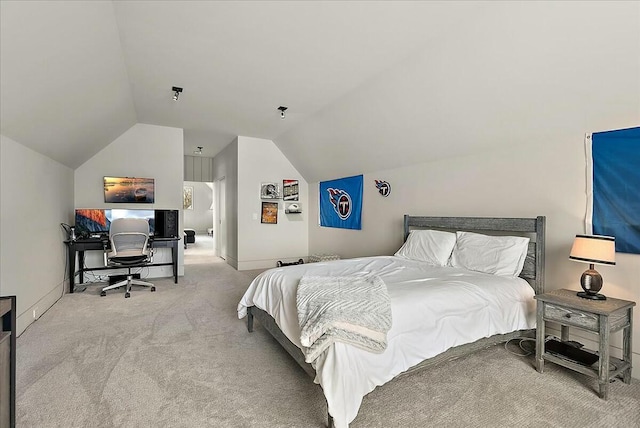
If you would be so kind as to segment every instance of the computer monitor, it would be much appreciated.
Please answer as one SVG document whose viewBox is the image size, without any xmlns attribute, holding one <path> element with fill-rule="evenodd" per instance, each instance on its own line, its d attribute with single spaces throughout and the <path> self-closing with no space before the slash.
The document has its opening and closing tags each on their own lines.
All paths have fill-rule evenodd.
<svg viewBox="0 0 640 428">
<path fill-rule="evenodd" d="M 155 210 L 149 209 L 109 209 L 104 211 L 106 211 L 106 215 L 109 221 L 109 225 L 113 220 L 120 218 L 142 218 L 147 220 L 149 224 L 150 235 L 153 235 L 155 227 Z"/>
<path fill-rule="evenodd" d="M 110 221 L 104 209 L 75 209 L 75 231 L 78 236 L 100 233 L 108 233 L 110 226 Z"/>
<path fill-rule="evenodd" d="M 145 218 L 149 223 L 150 234 L 153 235 L 155 227 L 155 211 L 142 209 L 75 209 L 75 230 L 77 235 L 82 236 L 97 234 L 108 234 L 110 227 L 112 221 L 119 218 Z"/>
</svg>

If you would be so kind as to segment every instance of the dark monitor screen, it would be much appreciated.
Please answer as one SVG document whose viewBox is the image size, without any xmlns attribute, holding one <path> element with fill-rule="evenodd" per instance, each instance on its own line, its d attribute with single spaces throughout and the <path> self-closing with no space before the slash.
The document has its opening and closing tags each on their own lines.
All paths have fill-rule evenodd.
<svg viewBox="0 0 640 428">
<path fill-rule="evenodd" d="M 99 234 L 108 234 L 111 222 L 115 219 L 120 218 L 144 218 L 149 222 L 150 234 L 153 234 L 155 223 L 155 210 L 133 209 L 75 209 L 75 230 L 78 235 Z"/>
</svg>

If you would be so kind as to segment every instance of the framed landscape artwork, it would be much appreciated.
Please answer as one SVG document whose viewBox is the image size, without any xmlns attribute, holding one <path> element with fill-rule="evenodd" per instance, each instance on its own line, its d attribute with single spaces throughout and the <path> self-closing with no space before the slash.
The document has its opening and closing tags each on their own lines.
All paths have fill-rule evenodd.
<svg viewBox="0 0 640 428">
<path fill-rule="evenodd" d="M 105 176 L 103 181 L 104 189 L 104 199 L 105 203 L 154 203 L 155 197 L 155 187 L 153 178 L 119 177 L 109 177 Z"/>
</svg>

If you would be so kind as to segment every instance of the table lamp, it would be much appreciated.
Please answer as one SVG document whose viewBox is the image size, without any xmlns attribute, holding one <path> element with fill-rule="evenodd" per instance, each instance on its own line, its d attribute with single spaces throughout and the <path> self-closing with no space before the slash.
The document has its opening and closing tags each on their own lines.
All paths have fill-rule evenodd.
<svg viewBox="0 0 640 428">
<path fill-rule="evenodd" d="M 598 294 L 602 287 L 603 283 L 602 277 L 594 268 L 594 264 L 615 265 L 615 238 L 611 236 L 591 235 L 576 235 L 569 257 L 572 260 L 589 264 L 590 266 L 582 275 L 580 281 L 581 286 L 584 291 L 576 293 L 580 297 L 595 300 L 607 300 L 603 294 Z"/>
</svg>

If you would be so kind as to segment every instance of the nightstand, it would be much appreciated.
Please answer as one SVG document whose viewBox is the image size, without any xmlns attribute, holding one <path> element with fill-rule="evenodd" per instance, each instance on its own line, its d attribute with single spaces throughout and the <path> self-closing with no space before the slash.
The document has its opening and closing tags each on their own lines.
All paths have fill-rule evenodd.
<svg viewBox="0 0 640 428">
<path fill-rule="evenodd" d="M 598 378 L 599 388 L 599 394 L 602 399 L 608 399 L 609 381 L 619 375 L 626 385 L 631 383 L 632 355 L 632 348 L 631 344 L 633 317 L 633 307 L 635 302 L 607 297 L 607 300 L 599 301 L 580 298 L 576 295 L 576 291 L 561 289 L 535 296 L 537 303 L 536 362 L 536 369 L 542 374 L 544 367 L 544 361 L 546 360 L 589 376 Z M 569 340 L 569 328 L 572 327 L 597 333 L 599 344 L 597 369 L 550 353 L 545 351 L 545 324 L 546 320 L 561 324 L 561 338 L 563 342 Z M 623 339 L 622 360 L 610 356 L 609 348 L 610 334 L 623 329 Z"/>
</svg>

